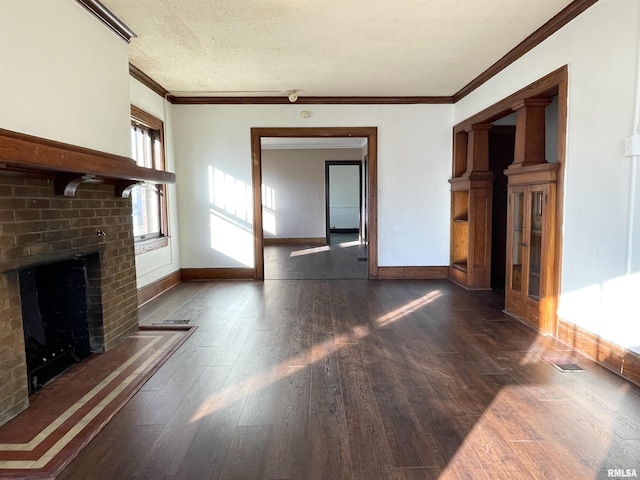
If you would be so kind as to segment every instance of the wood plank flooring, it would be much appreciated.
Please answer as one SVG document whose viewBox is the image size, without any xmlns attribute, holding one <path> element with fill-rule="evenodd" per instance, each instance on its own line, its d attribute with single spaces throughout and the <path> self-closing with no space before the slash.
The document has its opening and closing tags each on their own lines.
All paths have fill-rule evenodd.
<svg viewBox="0 0 640 480">
<path fill-rule="evenodd" d="M 407 479 L 608 479 L 608 469 L 634 469 L 640 476 L 640 389 L 578 355 L 553 339 L 537 336 L 532 330 L 501 313 L 502 298 L 488 292 L 469 292 L 447 281 L 376 281 L 356 280 L 271 280 L 256 282 L 183 283 L 141 309 L 141 324 L 170 319 L 188 319 L 200 328 L 61 474 L 60 479 Z M 543 357 L 567 355 L 587 371 L 562 374 Z"/>
<path fill-rule="evenodd" d="M 267 280 L 276 280 L 337 279 L 364 279 L 368 277 L 367 250 L 366 245 L 360 245 L 358 241 L 358 233 L 354 234 L 332 234 L 329 245 L 324 246 L 284 245 L 273 245 L 264 247 L 265 276 Z"/>
</svg>

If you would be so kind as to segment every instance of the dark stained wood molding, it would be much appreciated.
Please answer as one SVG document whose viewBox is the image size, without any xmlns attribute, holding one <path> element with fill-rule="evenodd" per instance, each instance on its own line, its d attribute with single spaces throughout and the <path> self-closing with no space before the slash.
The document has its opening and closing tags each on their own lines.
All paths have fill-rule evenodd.
<svg viewBox="0 0 640 480">
<path fill-rule="evenodd" d="M 377 138 L 378 134 L 377 127 L 322 127 L 310 128 L 297 127 L 293 128 L 251 128 L 252 176 L 253 198 L 253 234 L 254 238 L 255 280 L 264 280 L 264 237 L 263 232 L 261 190 L 262 178 L 262 164 L 261 137 L 312 137 L 326 138 L 349 137 L 362 137 L 367 138 L 367 152 L 369 173 L 367 186 L 368 206 L 368 275 L 369 279 L 378 279 L 378 222 L 377 215 L 378 211 L 377 196 L 378 191 L 377 172 Z"/>
<path fill-rule="evenodd" d="M 293 138 L 307 137 L 312 138 L 316 137 L 321 138 L 338 138 L 342 137 L 365 138 L 377 135 L 377 127 L 309 127 L 311 128 L 303 127 L 281 128 L 275 127 L 268 127 L 264 128 L 251 128 L 252 132 L 259 137 L 295 137 Z"/>
<path fill-rule="evenodd" d="M 137 166 L 131 158 L 112 154 L 8 130 L 0 129 L 0 168 L 25 172 L 48 173 L 55 177 L 56 192 L 63 195 L 73 195 L 80 183 L 107 183 L 116 185 L 117 191 L 126 197 L 132 186 L 142 181 L 153 183 L 175 183 L 175 174 Z"/>
<path fill-rule="evenodd" d="M 568 81 L 568 66 L 565 65 L 550 73 L 538 80 L 468 118 L 459 123 L 454 126 L 454 134 L 471 130 L 475 124 L 489 124 L 502 117 L 512 113 L 514 106 L 528 98 L 539 96 L 552 96 L 560 93 L 566 85 Z"/>
<path fill-rule="evenodd" d="M 105 25 L 121 38 L 129 44 L 132 38 L 137 36 L 128 26 L 117 17 L 98 0 L 75 0 L 96 17 Z"/>
<path fill-rule="evenodd" d="M 181 275 L 182 281 L 199 281 L 222 280 L 254 280 L 254 268 L 183 268 L 181 271 Z"/>
<path fill-rule="evenodd" d="M 178 96 L 170 95 L 166 98 L 173 104 L 190 105 L 231 105 L 266 104 L 270 105 L 277 104 L 298 105 L 321 104 L 454 104 L 453 96 L 415 96 L 379 97 L 375 96 L 361 97 L 324 97 L 320 96 L 314 97 L 299 97 L 296 102 L 290 102 L 286 96 L 278 97 L 223 97 L 201 96 Z"/>
<path fill-rule="evenodd" d="M 408 280 L 427 279 L 447 279 L 449 266 L 401 266 L 399 267 L 379 267 L 378 270 L 380 279 L 404 279 Z"/>
<path fill-rule="evenodd" d="M 172 288 L 182 282 L 181 270 L 178 270 L 161 278 L 149 284 L 137 289 L 138 306 L 140 307 L 149 301 Z"/>
<path fill-rule="evenodd" d="M 264 246 L 275 245 L 297 245 L 304 246 L 302 245 L 311 246 L 323 246 L 327 243 L 325 237 L 309 237 L 305 238 L 264 238 Z"/>
<path fill-rule="evenodd" d="M 153 130 L 163 130 L 163 121 L 158 118 L 135 106 L 131 104 L 131 117 L 133 121 Z"/>
<path fill-rule="evenodd" d="M 640 386 L 640 355 L 605 339 L 596 334 L 587 331 L 574 324 L 560 319 L 558 323 L 557 335 L 557 339 L 608 369 L 639 386 Z"/>
<path fill-rule="evenodd" d="M 137 67 L 130 63 L 129 64 L 129 72 L 130 76 L 137 80 L 163 98 L 168 98 L 171 102 L 171 97 L 169 94 L 168 90 L 167 90 Z"/>
<path fill-rule="evenodd" d="M 453 102 L 457 102 L 469 94 L 534 48 L 579 15 L 595 4 L 599 0 L 575 0 L 535 31 L 486 70 L 453 95 Z"/>
</svg>

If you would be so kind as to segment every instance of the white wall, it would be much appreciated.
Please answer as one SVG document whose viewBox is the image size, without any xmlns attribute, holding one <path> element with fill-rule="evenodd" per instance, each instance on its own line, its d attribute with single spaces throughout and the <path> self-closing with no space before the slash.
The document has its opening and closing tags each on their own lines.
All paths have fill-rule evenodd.
<svg viewBox="0 0 640 480">
<path fill-rule="evenodd" d="M 267 188 L 267 196 L 271 196 L 263 201 L 263 222 L 265 238 L 311 238 L 326 237 L 325 171 L 325 160 L 360 160 L 361 149 L 263 149 L 262 156 L 263 185 Z M 358 218 L 356 206 L 356 228 Z M 356 185 L 356 201 L 358 194 Z M 275 202 L 275 208 L 270 204 Z"/>
<path fill-rule="evenodd" d="M 168 246 L 145 253 L 136 256 L 136 268 L 138 288 L 145 286 L 175 271 L 180 268 L 179 255 L 179 236 L 177 198 L 176 186 L 170 183 L 167 188 L 169 231 Z M 172 105 L 160 96 L 133 78 L 130 78 L 130 98 L 131 104 L 164 121 L 165 160 L 167 171 L 175 172 L 176 166 L 174 151 L 173 130 Z"/>
<path fill-rule="evenodd" d="M 565 184 L 561 295 L 559 301 L 559 317 L 623 346 L 640 347 L 640 303 L 637 298 L 640 287 L 640 252 L 636 250 L 629 255 L 632 244 L 639 243 L 637 231 L 630 239 L 629 229 L 640 223 L 640 210 L 631 211 L 629 207 L 638 201 L 631 188 L 633 181 L 630 157 L 624 157 L 623 140 L 634 131 L 633 119 L 638 65 L 640 3 L 636 0 L 602 0 L 509 67 L 455 105 L 455 123 L 461 121 L 565 64 L 569 65 L 568 125 Z"/>
<path fill-rule="evenodd" d="M 422 266 L 448 265 L 449 242 L 449 190 L 447 180 L 450 173 L 453 105 L 313 105 L 304 107 L 312 113 L 309 119 L 300 119 L 301 107 L 294 105 L 174 105 L 175 154 L 177 159 L 178 199 L 181 228 L 180 260 L 183 268 L 253 266 L 253 244 L 251 236 L 251 207 L 250 203 L 251 167 L 250 127 L 311 127 L 378 126 L 379 244 L 379 266 L 411 265 Z M 225 177 L 226 199 L 217 197 L 210 189 L 216 179 L 209 180 L 209 173 Z"/>
<path fill-rule="evenodd" d="M 76 2 L 68 0 L 1 0 L 0 5 L 0 128 L 11 130 L 130 157 L 128 58 L 128 45 Z"/>
</svg>

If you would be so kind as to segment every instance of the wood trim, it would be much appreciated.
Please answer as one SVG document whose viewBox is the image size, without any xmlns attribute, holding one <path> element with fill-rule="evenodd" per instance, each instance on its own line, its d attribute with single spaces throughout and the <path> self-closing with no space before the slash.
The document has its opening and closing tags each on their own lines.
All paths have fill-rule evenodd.
<svg viewBox="0 0 640 480">
<path fill-rule="evenodd" d="M 556 173 L 556 196 L 555 225 L 555 242 L 554 263 L 553 267 L 556 274 L 552 280 L 552 291 L 556 293 L 553 297 L 548 299 L 548 308 L 552 308 L 554 313 L 557 313 L 559 299 L 561 292 L 562 264 L 564 220 L 564 185 L 566 157 L 566 146 L 568 127 L 568 73 L 565 66 L 563 74 L 559 79 L 557 88 L 558 102 L 558 128 L 557 151 L 557 161 L 560 165 Z M 551 325 L 553 335 L 557 336 L 558 324 L 559 320 L 556 315 L 556 325 Z"/>
<path fill-rule="evenodd" d="M 167 99 L 171 102 L 171 98 L 169 95 L 169 91 L 167 90 L 161 85 L 154 80 L 133 64 L 129 63 L 129 72 L 130 76 L 137 80 L 160 96 Z"/>
<path fill-rule="evenodd" d="M 123 22 L 117 17 L 98 0 L 75 0 L 81 5 L 121 38 L 129 44 L 132 38 L 138 36 Z"/>
<path fill-rule="evenodd" d="M 302 245 L 323 246 L 327 244 L 325 237 L 308 237 L 304 238 L 264 238 L 264 246 L 285 245 Z"/>
<path fill-rule="evenodd" d="M 527 53 L 563 27 L 571 21 L 599 1 L 597 0 L 575 0 L 526 38 L 491 66 L 453 95 L 453 99 L 454 103 L 458 102 Z"/>
<path fill-rule="evenodd" d="M 377 129 L 368 137 L 367 145 L 368 149 L 367 154 L 368 163 L 367 192 L 367 225 L 368 275 L 369 279 L 376 279 L 379 277 L 378 254 L 378 156 L 378 138 Z"/>
<path fill-rule="evenodd" d="M 221 280 L 254 280 L 254 269 L 250 268 L 183 268 L 181 271 L 181 275 L 182 281 L 198 281 Z"/>
<path fill-rule="evenodd" d="M 378 276 L 377 220 L 377 127 L 330 127 L 310 128 L 297 127 L 293 128 L 251 128 L 252 171 L 254 230 L 255 280 L 264 280 L 264 242 L 262 225 L 262 205 L 261 194 L 262 172 L 261 143 L 260 138 L 265 137 L 322 137 L 326 138 L 347 137 L 366 137 L 369 172 L 367 189 L 368 199 L 368 236 L 368 277 L 375 280 Z"/>
<path fill-rule="evenodd" d="M 559 102 L 561 99 L 559 94 L 562 85 L 567 83 L 568 75 L 568 66 L 565 65 L 498 102 L 486 108 L 454 126 L 454 134 L 471 129 L 474 124 L 486 123 L 490 123 L 513 112 L 513 107 L 528 98 L 536 96 L 548 96 L 559 95 Z"/>
<path fill-rule="evenodd" d="M 150 129 L 155 130 L 163 131 L 163 122 L 162 120 L 134 105 L 131 105 L 131 117 L 133 121 L 141 125 Z"/>
<path fill-rule="evenodd" d="M 402 266 L 400 267 L 378 267 L 379 279 L 446 279 L 448 275 L 449 266 Z"/>
<path fill-rule="evenodd" d="M 589 358 L 615 373 L 632 382 L 637 385 L 640 385 L 640 355 L 628 350 L 605 339 L 596 334 L 587 331 L 573 324 L 560 319 L 558 323 L 557 339 Z"/>
<path fill-rule="evenodd" d="M 131 158 L 112 154 L 12 131 L 0 129 L 0 168 L 25 171 L 48 172 L 60 176 L 63 182 L 58 182 L 63 192 L 70 186 L 70 192 L 74 191 L 73 185 L 79 182 L 110 183 L 117 183 L 121 180 L 144 181 L 155 183 L 175 183 L 175 174 L 137 166 Z"/>
<path fill-rule="evenodd" d="M 557 173 L 560 168 L 560 164 L 556 163 L 543 163 L 535 165 L 523 167 L 515 166 L 514 168 L 513 163 L 504 173 L 508 178 L 509 186 L 525 185 L 544 184 L 557 181 Z"/>
<path fill-rule="evenodd" d="M 168 95 L 167 98 L 172 104 L 191 105 L 237 105 L 258 104 L 262 105 L 267 104 L 271 105 L 276 104 L 306 105 L 313 104 L 415 104 L 453 104 L 454 100 L 452 96 L 385 96 L 339 97 L 319 96 L 299 97 L 296 102 L 290 102 L 286 96 L 254 97 L 233 97 L 211 96 L 182 96 Z"/>
<path fill-rule="evenodd" d="M 254 249 L 254 278 L 257 280 L 264 280 L 264 243 L 262 195 L 262 157 L 261 136 L 252 129 L 251 134 L 252 171 L 253 209 L 253 227 Z"/>
<path fill-rule="evenodd" d="M 149 284 L 137 289 L 138 306 L 141 306 L 182 282 L 181 270 L 178 270 L 161 278 Z"/>
</svg>

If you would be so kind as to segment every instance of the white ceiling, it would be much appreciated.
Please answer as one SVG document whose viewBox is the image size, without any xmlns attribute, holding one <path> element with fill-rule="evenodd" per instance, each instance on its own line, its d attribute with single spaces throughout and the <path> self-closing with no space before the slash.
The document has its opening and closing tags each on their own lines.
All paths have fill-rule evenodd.
<svg viewBox="0 0 640 480">
<path fill-rule="evenodd" d="M 332 137 L 328 138 L 324 137 L 263 137 L 261 140 L 261 147 L 264 149 L 334 149 L 357 148 L 363 148 L 367 143 L 367 139 L 359 137 Z"/>
<path fill-rule="evenodd" d="M 447 96 L 454 94 L 570 3 L 571 0 L 179 0 L 102 0 L 103 4 L 137 34 L 130 44 L 130 62 L 175 95 L 278 96 L 295 89 L 300 96 Z"/>
</svg>

